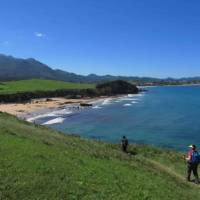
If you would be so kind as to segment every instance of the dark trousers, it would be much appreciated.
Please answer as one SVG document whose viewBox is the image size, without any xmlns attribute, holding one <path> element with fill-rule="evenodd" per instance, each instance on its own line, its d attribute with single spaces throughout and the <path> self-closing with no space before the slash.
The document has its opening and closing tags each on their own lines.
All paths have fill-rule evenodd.
<svg viewBox="0 0 200 200">
<path fill-rule="evenodd" d="M 198 171 L 198 164 L 194 163 L 188 163 L 187 176 L 187 180 L 190 181 L 190 180 L 191 175 L 192 171 L 195 178 L 195 182 L 198 183 L 199 182 Z"/>
<path fill-rule="evenodd" d="M 122 151 L 127 152 L 127 145 L 122 145 Z"/>
</svg>

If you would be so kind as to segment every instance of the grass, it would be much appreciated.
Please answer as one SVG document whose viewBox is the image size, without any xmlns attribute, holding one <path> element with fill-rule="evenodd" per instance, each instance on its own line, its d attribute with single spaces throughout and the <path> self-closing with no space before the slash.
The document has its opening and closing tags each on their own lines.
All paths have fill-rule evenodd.
<svg viewBox="0 0 200 200">
<path fill-rule="evenodd" d="M 83 139 L 70 135 L 66 135 L 44 127 L 21 121 L 7 114 L 0 113 L 0 199 L 7 200 L 17 199 L 24 200 L 43 200 L 47 199 L 54 200 L 76 200 L 80 199 L 87 200 L 124 200 L 180 200 L 197 199 L 200 194 L 199 187 L 193 184 L 185 182 L 184 178 L 185 166 L 182 158 L 182 154 L 168 150 L 164 150 L 149 146 L 131 145 L 130 150 L 137 154 L 134 156 L 127 155 L 121 152 L 118 145 Z"/>
<path fill-rule="evenodd" d="M 17 81 L 1 82 L 0 85 L 0 94 L 9 94 L 21 92 L 34 91 L 49 91 L 61 89 L 82 89 L 95 88 L 95 85 L 93 84 L 81 83 L 75 83 L 59 81 L 49 80 L 36 79 L 33 79 L 29 80 L 23 80 Z"/>
</svg>

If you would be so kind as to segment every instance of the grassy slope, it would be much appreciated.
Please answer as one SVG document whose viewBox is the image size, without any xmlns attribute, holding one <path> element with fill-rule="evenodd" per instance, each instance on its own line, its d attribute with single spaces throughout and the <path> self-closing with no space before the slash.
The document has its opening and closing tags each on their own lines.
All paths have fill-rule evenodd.
<svg viewBox="0 0 200 200">
<path fill-rule="evenodd" d="M 12 81 L 0 83 L 0 94 L 15 93 L 19 92 L 32 91 L 47 91 L 59 89 L 79 89 L 94 88 L 95 86 L 94 84 L 78 83 L 65 82 L 61 81 L 47 80 L 31 79 L 33 80 L 28 80 Z"/>
<path fill-rule="evenodd" d="M 136 156 L 129 156 L 124 154 L 119 150 L 118 145 L 114 145 L 98 142 L 86 140 L 73 136 L 67 136 L 47 128 L 19 121 L 14 117 L 0 113 L 0 199 L 29 199 L 27 200 L 35 199 L 40 200 L 49 199 L 53 200 L 58 199 L 83 199 L 87 200 L 106 199 L 104 200 L 112 199 L 116 200 L 120 199 L 153 200 L 180 200 L 197 199 L 200 194 L 199 187 L 185 182 L 182 176 L 184 172 L 184 165 L 181 154 L 170 151 L 162 150 L 147 146 L 132 146 L 131 150 L 138 152 Z"/>
</svg>

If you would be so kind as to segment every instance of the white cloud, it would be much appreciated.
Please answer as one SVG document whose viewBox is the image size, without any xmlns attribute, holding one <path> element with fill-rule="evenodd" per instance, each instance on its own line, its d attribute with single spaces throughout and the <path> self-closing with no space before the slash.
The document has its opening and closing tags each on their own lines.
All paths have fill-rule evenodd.
<svg viewBox="0 0 200 200">
<path fill-rule="evenodd" d="M 47 35 L 45 34 L 40 32 L 36 32 L 34 33 L 36 37 L 41 37 L 39 38 L 44 37 Z"/>
</svg>

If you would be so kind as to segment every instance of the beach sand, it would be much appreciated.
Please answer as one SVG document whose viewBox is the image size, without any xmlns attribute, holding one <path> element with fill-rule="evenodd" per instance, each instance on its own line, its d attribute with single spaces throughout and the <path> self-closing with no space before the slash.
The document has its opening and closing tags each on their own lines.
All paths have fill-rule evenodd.
<svg viewBox="0 0 200 200">
<path fill-rule="evenodd" d="M 88 103 L 95 100 L 95 99 L 86 98 L 84 99 L 75 99 L 57 98 L 45 98 L 43 99 L 35 99 L 33 100 L 29 103 L 8 103 L 0 104 L 0 110 L 1 112 L 5 112 L 13 115 L 18 116 L 35 112 L 39 112 L 41 110 L 45 109 L 58 108 L 64 106 L 70 105 L 71 106 L 77 106 L 81 104 L 79 103 Z"/>
<path fill-rule="evenodd" d="M 64 112 L 65 115 L 79 112 L 86 106 L 82 106 L 79 104 L 88 104 L 93 105 L 94 109 L 101 108 L 97 105 L 105 105 L 109 104 L 111 100 L 119 98 L 119 102 L 121 97 L 122 98 L 132 97 L 132 95 L 118 95 L 114 96 L 104 96 L 92 98 L 71 99 L 63 98 L 49 98 L 33 99 L 32 101 L 25 103 L 4 103 L 0 104 L 0 111 L 3 112 L 10 113 L 8 114 L 14 115 L 21 119 L 31 122 L 35 122 L 35 120 L 49 116 L 54 116 L 55 113 L 56 112 Z M 63 115 L 59 113 L 55 115 L 57 117 Z M 55 121 L 59 119 L 53 119 L 54 121 L 51 121 L 51 123 L 55 123 Z M 62 120 L 60 117 L 59 120 Z"/>
</svg>

